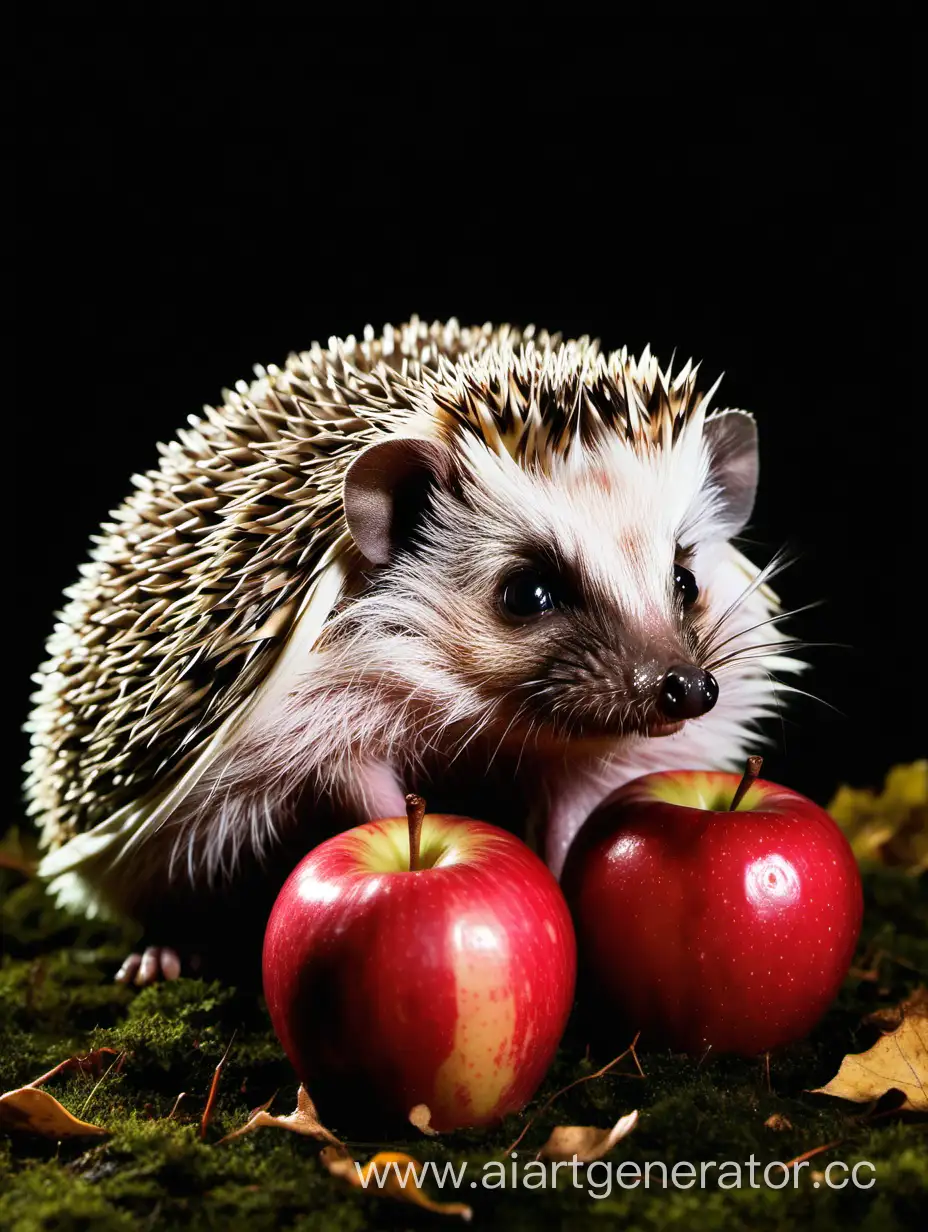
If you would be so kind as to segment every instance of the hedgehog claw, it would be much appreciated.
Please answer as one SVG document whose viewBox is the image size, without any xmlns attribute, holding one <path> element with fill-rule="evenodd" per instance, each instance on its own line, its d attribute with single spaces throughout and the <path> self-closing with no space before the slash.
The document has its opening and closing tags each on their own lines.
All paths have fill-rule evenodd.
<svg viewBox="0 0 928 1232">
<path fill-rule="evenodd" d="M 162 947 L 160 962 L 162 975 L 167 981 L 175 980 L 181 975 L 181 961 L 176 951 L 169 947 Z"/>
<path fill-rule="evenodd" d="M 125 959 L 114 978 L 115 982 L 127 984 L 133 981 L 141 963 L 141 955 L 137 953 L 130 953 Z"/>
<path fill-rule="evenodd" d="M 173 980 L 178 978 L 181 972 L 181 961 L 176 951 L 168 947 L 151 946 L 146 948 L 143 954 L 133 953 L 127 956 L 115 977 L 115 981 L 126 984 L 133 983 L 141 987 L 153 983 L 160 975 L 166 980 Z"/>
</svg>

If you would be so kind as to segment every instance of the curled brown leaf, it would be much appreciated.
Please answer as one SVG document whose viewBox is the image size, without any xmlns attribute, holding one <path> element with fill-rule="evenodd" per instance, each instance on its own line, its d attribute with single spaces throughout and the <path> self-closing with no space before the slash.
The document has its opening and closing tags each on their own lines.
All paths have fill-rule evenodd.
<svg viewBox="0 0 928 1232">
<path fill-rule="evenodd" d="M 435 1201 L 422 1191 L 422 1164 L 406 1153 L 387 1151 L 379 1152 L 363 1165 L 357 1162 L 342 1147 L 327 1147 L 320 1154 L 321 1161 L 330 1174 L 374 1196 L 385 1196 L 412 1204 L 435 1213 L 459 1217 L 466 1221 L 472 1219 L 472 1208 L 464 1203 Z"/>
<path fill-rule="evenodd" d="M 587 1163 L 599 1159 L 607 1153 L 623 1138 L 633 1130 L 638 1120 L 638 1112 L 634 1111 L 619 1119 L 611 1129 L 603 1129 L 596 1127 L 564 1126 L 556 1127 L 538 1153 L 537 1158 L 547 1161 L 557 1161 L 572 1160 L 575 1156 L 580 1163 Z"/>
<path fill-rule="evenodd" d="M 329 1143 L 334 1147 L 342 1147 L 339 1139 L 321 1124 L 314 1104 L 304 1086 L 300 1085 L 297 1096 L 297 1106 L 293 1113 L 280 1116 L 271 1115 L 267 1110 L 272 1100 L 256 1110 L 245 1125 L 227 1135 L 220 1140 L 220 1144 L 226 1142 L 262 1127 L 267 1127 L 283 1129 Z"/>
<path fill-rule="evenodd" d="M 812 1092 L 861 1103 L 877 1100 L 892 1090 L 899 1090 L 905 1097 L 898 1111 L 928 1112 L 928 1017 L 924 1013 L 903 1010 L 900 1024 L 896 1029 L 886 1033 L 867 1051 L 845 1056 L 835 1077 L 826 1084 Z"/>
<path fill-rule="evenodd" d="M 438 1135 L 438 1131 L 431 1126 L 431 1112 L 429 1108 L 426 1104 L 418 1104 L 411 1109 L 408 1118 L 411 1124 L 426 1136 L 434 1137 Z"/>
</svg>

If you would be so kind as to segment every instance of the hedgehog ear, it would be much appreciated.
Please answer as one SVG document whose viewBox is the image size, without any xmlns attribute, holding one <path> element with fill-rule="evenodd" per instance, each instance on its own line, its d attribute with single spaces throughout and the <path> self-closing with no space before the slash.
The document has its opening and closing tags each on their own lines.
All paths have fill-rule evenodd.
<svg viewBox="0 0 928 1232">
<path fill-rule="evenodd" d="M 725 539 L 739 534 L 746 524 L 753 510 L 758 480 L 758 453 L 756 421 L 748 414 L 740 411 L 725 411 L 706 419 L 704 429 L 709 455 L 709 483 L 717 489 L 719 502 L 718 521 Z"/>
<path fill-rule="evenodd" d="M 350 465 L 345 476 L 343 498 L 346 521 L 354 542 L 365 557 L 374 564 L 386 564 L 398 545 L 408 539 L 426 504 L 429 489 L 436 484 L 447 487 L 452 475 L 451 453 L 445 445 L 431 440 L 397 437 L 367 446 Z"/>
</svg>

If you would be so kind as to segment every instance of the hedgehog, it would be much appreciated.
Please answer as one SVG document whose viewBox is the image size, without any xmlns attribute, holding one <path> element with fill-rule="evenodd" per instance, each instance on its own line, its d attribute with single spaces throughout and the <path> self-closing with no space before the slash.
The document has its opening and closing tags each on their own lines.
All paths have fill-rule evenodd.
<svg viewBox="0 0 928 1232">
<path fill-rule="evenodd" d="M 197 918 L 231 919 L 242 907 L 235 887 L 258 884 L 272 896 L 281 879 L 274 857 L 304 853 L 324 835 L 374 817 L 402 814 L 404 794 L 412 788 L 455 813 L 521 827 L 557 874 L 581 822 L 608 793 L 640 773 L 677 768 L 736 768 L 778 700 L 774 673 L 798 669 L 769 577 L 732 544 L 751 516 L 759 470 L 755 420 L 740 409 L 709 410 L 719 382 L 701 394 L 696 364 L 662 368 L 652 353 L 604 352 L 596 340 L 504 326 L 467 327 L 413 318 L 404 325 L 317 344 L 226 392 L 159 449 L 158 467 L 132 478 L 132 492 L 103 525 L 50 637 L 28 726 L 27 798 L 41 831 L 41 874 L 59 903 L 137 920 L 146 943 L 128 957 L 116 978 L 141 984 L 178 975 Z"/>
</svg>

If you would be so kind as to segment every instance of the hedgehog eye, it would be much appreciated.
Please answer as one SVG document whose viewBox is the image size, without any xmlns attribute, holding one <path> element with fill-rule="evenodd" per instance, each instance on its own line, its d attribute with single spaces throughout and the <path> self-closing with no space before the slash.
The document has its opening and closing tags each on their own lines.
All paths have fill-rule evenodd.
<svg viewBox="0 0 928 1232">
<path fill-rule="evenodd" d="M 519 621 L 528 621 L 544 615 L 552 611 L 556 606 L 550 585 L 539 573 L 529 570 L 524 570 L 510 576 L 503 584 L 500 593 L 500 605 L 505 615 Z"/>
<path fill-rule="evenodd" d="M 690 570 L 679 564 L 674 565 L 674 581 L 675 591 L 682 601 L 684 608 L 690 607 L 697 600 L 699 593 L 698 585 L 694 576 Z"/>
</svg>

